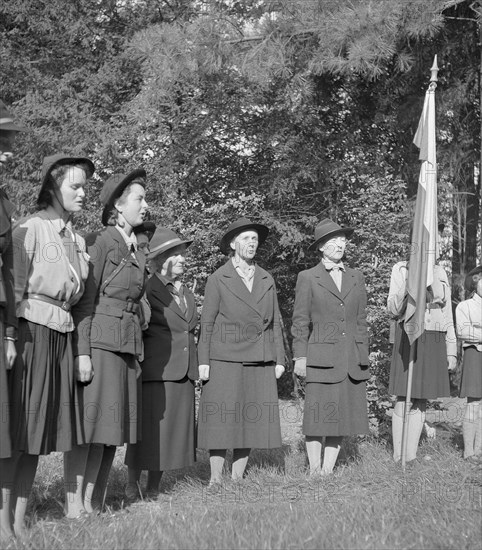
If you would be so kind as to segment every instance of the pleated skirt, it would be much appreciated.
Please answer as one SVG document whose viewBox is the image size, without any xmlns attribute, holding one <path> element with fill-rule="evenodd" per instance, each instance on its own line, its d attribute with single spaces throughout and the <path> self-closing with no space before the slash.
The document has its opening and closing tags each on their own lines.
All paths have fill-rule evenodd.
<svg viewBox="0 0 482 550">
<path fill-rule="evenodd" d="M 212 360 L 210 366 L 210 377 L 208 382 L 203 385 L 198 414 L 198 448 L 209 449 L 259 448 L 267 449 L 281 447 L 281 434 L 277 388 L 274 363 L 253 366 L 235 362 L 227 362 Z"/>
<path fill-rule="evenodd" d="M 179 381 L 151 381 L 142 383 L 142 426 L 140 442 L 127 446 L 125 464 L 137 470 L 164 471 L 183 468 L 194 464 L 196 447 L 195 440 L 195 400 L 194 383 L 186 377 Z"/>
<path fill-rule="evenodd" d="M 134 355 L 92 348 L 91 353 L 94 376 L 91 383 L 87 385 L 77 383 L 76 388 L 75 406 L 76 416 L 76 431 L 78 444 L 100 444 L 120 446 L 126 443 L 136 443 L 138 435 L 138 407 L 136 369 L 136 360 Z"/>
<path fill-rule="evenodd" d="M 11 426 L 12 448 L 33 455 L 45 455 L 55 451 L 69 451 L 75 443 L 74 438 L 74 396 L 75 380 L 71 333 L 61 333 L 44 326 L 19 318 L 19 325 L 16 362 L 10 374 Z"/>
<path fill-rule="evenodd" d="M 321 383 L 311 382 L 306 384 L 302 431 L 305 436 L 319 437 L 328 436 L 345 436 L 359 434 L 365 434 L 369 432 L 368 414 L 366 390 L 366 382 L 353 380 L 348 374 L 343 381 L 336 383 Z"/>
<path fill-rule="evenodd" d="M 8 388 L 7 373 L 7 367 L 4 342 L 5 330 L 3 317 L 4 313 L 4 309 L 0 307 L 0 408 L 0 459 L 11 457 L 10 420 L 10 404 Z"/>
<path fill-rule="evenodd" d="M 425 331 L 417 341 L 413 371 L 411 397 L 417 399 L 434 399 L 440 397 L 450 396 L 450 388 L 445 333 L 436 331 Z M 401 326 L 397 324 L 391 364 L 389 384 L 389 392 L 393 395 L 406 397 L 407 386 L 410 346 L 407 335 Z"/>
<path fill-rule="evenodd" d="M 464 348 L 463 362 L 461 382 L 460 392 L 459 397 L 482 398 L 482 353 L 475 347 L 470 347 Z"/>
</svg>

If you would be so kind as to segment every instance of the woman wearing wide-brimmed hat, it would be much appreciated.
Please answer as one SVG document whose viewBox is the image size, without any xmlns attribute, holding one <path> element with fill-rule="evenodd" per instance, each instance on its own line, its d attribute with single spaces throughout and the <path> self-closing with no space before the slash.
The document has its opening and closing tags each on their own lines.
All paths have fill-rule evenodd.
<svg viewBox="0 0 482 550">
<path fill-rule="evenodd" d="M 295 361 L 295 374 L 306 377 L 306 391 L 303 424 L 311 475 L 326 475 L 332 473 L 340 448 L 343 436 L 368 433 L 366 381 L 369 377 L 368 360 L 368 341 L 366 311 L 367 298 L 363 274 L 346 266 L 342 263 L 347 239 L 353 232 L 354 228 L 342 227 L 330 219 L 324 219 L 316 226 L 314 243 L 309 248 L 321 252 L 321 261 L 314 267 L 299 273 L 297 281 L 292 330 L 293 338 L 293 354 Z M 326 437 L 322 463 L 321 461 L 322 437 Z"/>
<path fill-rule="evenodd" d="M 75 352 L 80 384 L 77 385 L 76 407 L 77 423 L 76 435 L 78 444 L 73 451 L 65 454 L 65 479 L 67 494 L 67 517 L 74 517 L 93 511 L 92 498 L 96 488 L 102 505 L 108 476 L 117 446 L 136 442 L 138 437 L 136 368 L 137 358 L 142 352 L 142 339 L 140 317 L 140 302 L 147 278 L 145 268 L 146 258 L 144 253 L 138 250 L 134 228 L 144 222 L 148 206 L 145 200 L 146 172 L 140 168 L 126 174 L 114 174 L 105 183 L 99 196 L 103 205 L 102 222 L 106 227 L 103 231 L 86 236 L 87 247 L 91 260 L 91 267 L 84 295 L 74 312 L 77 323 L 76 329 Z"/>
<path fill-rule="evenodd" d="M 201 330 L 198 348 L 200 380 L 204 381 L 198 415 L 198 446 L 210 451 L 211 484 L 220 483 L 227 449 L 233 449 L 232 478 L 239 481 L 243 476 L 251 448 L 275 448 L 281 446 L 281 439 L 276 379 L 283 374 L 285 357 L 281 328 L 281 322 L 275 284 L 272 276 L 253 261 L 258 248 L 268 236 L 268 227 L 241 217 L 228 227 L 220 241 L 220 250 L 231 258 L 226 263 L 209 277 L 206 286 L 201 321 Z"/>
<path fill-rule="evenodd" d="M 195 330 L 198 324 L 198 316 L 194 296 L 181 279 L 186 269 L 186 251 L 192 240 L 183 240 L 173 231 L 164 227 L 158 227 L 149 244 L 148 262 L 152 275 L 146 286 L 146 295 L 151 311 L 149 327 L 144 332 L 144 360 L 141 365 L 142 371 L 142 428 L 141 439 L 138 443 L 128 446 L 125 461 L 128 466 L 129 478 L 126 493 L 129 498 L 138 497 L 138 485 L 142 469 L 148 471 L 147 494 L 153 497 L 157 492 L 163 471 L 191 466 L 195 460 L 195 403 L 194 382 L 198 377 L 198 366 L 195 339 Z"/>
<path fill-rule="evenodd" d="M 92 161 L 87 158 L 60 153 L 45 158 L 42 167 L 42 182 L 37 201 L 40 211 L 16 223 L 13 233 L 16 310 L 18 321 L 17 357 L 10 378 L 11 418 L 12 447 L 18 454 L 11 459 L 16 466 L 12 475 L 15 514 L 14 527 L 16 532 L 22 532 L 28 497 L 35 477 L 39 455 L 45 455 L 55 451 L 69 451 L 75 443 L 75 420 L 73 409 L 75 386 L 75 368 L 73 350 L 74 323 L 72 309 L 84 292 L 89 266 L 89 260 L 84 239 L 73 229 L 71 217 L 82 209 L 85 196 L 84 187 L 95 169 Z"/>
<path fill-rule="evenodd" d="M 468 273 L 465 279 L 465 289 L 469 294 L 469 298 L 459 303 L 456 308 L 456 319 L 457 335 L 462 342 L 463 352 L 463 359 L 462 374 L 459 397 L 467 399 L 463 423 L 464 459 L 473 462 L 480 462 L 482 458 L 482 266 L 477 266 Z"/>
</svg>

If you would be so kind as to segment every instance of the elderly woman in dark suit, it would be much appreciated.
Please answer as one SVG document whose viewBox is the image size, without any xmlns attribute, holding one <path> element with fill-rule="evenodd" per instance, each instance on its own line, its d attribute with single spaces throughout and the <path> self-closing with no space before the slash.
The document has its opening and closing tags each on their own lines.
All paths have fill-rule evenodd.
<svg viewBox="0 0 482 550">
<path fill-rule="evenodd" d="M 297 281 L 292 330 L 296 375 L 306 376 L 306 393 L 303 424 L 311 475 L 326 475 L 332 473 L 339 451 L 343 436 L 368 432 L 366 381 L 369 377 L 366 308 L 367 299 L 364 278 L 360 272 L 344 266 L 342 260 L 346 245 L 346 240 L 353 232 L 353 228 L 343 228 L 331 220 L 323 219 L 315 229 L 315 241 L 309 248 L 319 250 L 322 255 L 321 261 L 315 267 L 299 273 Z M 326 437 L 323 462 L 321 466 L 322 437 Z"/>
<path fill-rule="evenodd" d="M 71 452 L 65 454 L 65 480 L 67 491 L 67 517 L 74 518 L 93 511 L 92 497 L 95 489 L 103 502 L 106 483 L 117 446 L 137 442 L 137 358 L 142 353 L 141 312 L 140 300 L 143 294 L 147 277 L 145 268 L 146 258 L 144 252 L 138 250 L 134 228 L 143 223 L 148 206 L 145 200 L 146 174 L 143 168 L 139 168 L 126 175 L 117 173 L 107 180 L 101 192 L 101 201 L 103 205 L 102 222 L 107 228 L 100 232 L 88 235 L 86 239 L 91 266 L 84 296 L 75 309 L 76 330 L 74 344 L 79 384 L 76 397 L 77 445 Z"/>
<path fill-rule="evenodd" d="M 243 476 L 251 448 L 275 448 L 281 446 L 281 439 L 276 379 L 283 374 L 285 357 L 281 329 L 281 322 L 275 284 L 271 275 L 253 261 L 258 247 L 268 236 L 268 228 L 242 217 L 229 226 L 220 243 L 221 251 L 231 256 L 227 263 L 208 278 L 201 320 L 201 332 L 198 347 L 200 379 L 204 381 L 198 416 L 198 447 L 210 450 L 211 484 L 220 482 L 227 448 L 233 449 L 232 479 L 239 481 Z"/>
<path fill-rule="evenodd" d="M 150 270 L 153 274 L 147 283 L 146 296 L 151 312 L 149 326 L 144 333 L 144 360 L 141 365 L 142 371 L 142 430 L 140 442 L 128 446 L 125 461 L 128 466 L 129 481 L 126 490 L 127 497 L 133 498 L 138 496 L 138 486 L 141 470 L 148 470 L 147 495 L 154 496 L 157 492 L 163 471 L 191 466 L 195 460 L 195 403 L 194 382 L 198 377 L 198 368 L 195 335 L 198 319 L 194 296 L 181 279 L 186 267 L 186 249 L 193 241 L 181 240 L 175 232 L 163 227 L 158 227 L 150 243 L 148 258 Z"/>
</svg>

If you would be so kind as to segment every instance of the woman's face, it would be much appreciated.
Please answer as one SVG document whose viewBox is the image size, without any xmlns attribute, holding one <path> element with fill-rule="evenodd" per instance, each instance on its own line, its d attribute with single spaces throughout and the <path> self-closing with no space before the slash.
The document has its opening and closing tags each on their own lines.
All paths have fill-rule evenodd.
<svg viewBox="0 0 482 550">
<path fill-rule="evenodd" d="M 148 205 L 145 200 L 145 190 L 143 186 L 137 183 L 132 183 L 128 195 L 121 201 L 117 199 L 115 206 L 118 211 L 121 215 L 126 223 L 132 228 L 142 224 L 147 213 Z"/>
<path fill-rule="evenodd" d="M 185 270 L 186 256 L 186 245 L 181 245 L 169 251 L 169 256 L 163 261 L 161 268 L 160 274 L 168 277 L 172 279 L 176 279 L 182 276 Z"/>
<path fill-rule="evenodd" d="M 476 292 L 477 294 L 482 297 L 482 277 L 477 281 Z"/>
<path fill-rule="evenodd" d="M 323 257 L 328 260 L 336 263 L 340 261 L 344 254 L 346 246 L 346 236 L 342 233 L 336 234 L 320 246 L 319 250 L 323 253 Z"/>
<path fill-rule="evenodd" d="M 259 241 L 258 233 L 254 230 L 249 230 L 243 232 L 239 234 L 231 241 L 230 245 L 231 249 L 235 251 L 235 255 L 241 259 L 246 260 L 252 260 L 256 253 L 258 247 Z"/>
<path fill-rule="evenodd" d="M 73 213 L 80 211 L 82 209 L 85 197 L 85 192 L 84 188 L 87 182 L 87 176 L 85 172 L 82 168 L 75 166 L 69 167 L 64 175 L 60 186 L 54 185 L 53 193 L 64 209 L 65 211 Z"/>
</svg>

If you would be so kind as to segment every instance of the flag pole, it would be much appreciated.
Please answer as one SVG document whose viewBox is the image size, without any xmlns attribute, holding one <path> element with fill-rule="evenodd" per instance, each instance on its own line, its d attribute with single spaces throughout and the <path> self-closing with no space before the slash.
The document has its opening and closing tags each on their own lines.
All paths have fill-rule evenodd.
<svg viewBox="0 0 482 550">
<path fill-rule="evenodd" d="M 405 404 L 403 418 L 401 453 L 401 460 L 402 470 L 405 471 L 406 465 L 407 449 L 408 431 L 409 415 L 411 407 L 411 399 L 414 361 L 418 339 L 423 331 L 420 326 L 415 328 L 418 333 L 418 337 L 412 339 L 408 333 L 410 344 L 408 371 Z M 431 76 L 427 94 L 434 94 L 437 86 L 438 76 L 437 54 L 435 56 L 431 70 Z M 427 273 L 420 269 L 419 274 L 419 280 L 415 282 L 419 290 L 423 290 L 427 288 Z M 415 310 L 418 310 L 418 319 L 423 323 L 423 319 L 425 308 L 425 303 L 420 303 L 420 299 L 415 305 Z M 423 246 L 423 242 L 412 240 L 411 247 L 411 252 L 417 247 Z M 435 142 L 435 128 L 433 128 L 433 139 Z M 436 166 L 432 166 L 433 173 L 436 173 Z M 426 104 L 425 102 L 422 117 L 424 117 Z M 420 123 L 417 132 L 417 136 L 420 130 Z M 414 269 L 413 261 L 410 268 Z M 434 157 L 431 162 L 436 162 Z M 417 234 L 414 230 L 413 235 Z M 433 145 L 435 151 L 435 143 Z"/>
</svg>

